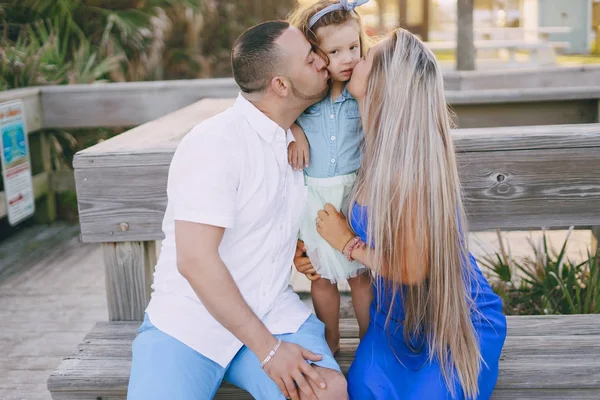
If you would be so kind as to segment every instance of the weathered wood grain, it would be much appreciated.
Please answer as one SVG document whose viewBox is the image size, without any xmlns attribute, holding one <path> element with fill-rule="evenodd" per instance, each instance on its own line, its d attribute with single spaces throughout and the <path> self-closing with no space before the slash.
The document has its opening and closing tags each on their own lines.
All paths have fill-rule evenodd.
<svg viewBox="0 0 600 400">
<path fill-rule="evenodd" d="M 500 374 L 495 399 L 517 398 L 530 399 L 540 399 L 551 393 L 561 393 L 551 398 L 562 399 L 598 398 L 600 391 L 600 315 L 576 315 L 572 316 L 530 316 L 508 317 L 508 335 L 500 365 Z M 48 380 L 48 387 L 55 399 L 83 399 L 92 396 L 120 399 L 125 397 L 129 374 L 131 353 L 131 342 L 135 336 L 139 322 L 103 322 L 97 324 L 69 358 L 65 359 Z M 348 369 L 359 341 L 351 336 L 357 333 L 356 320 L 346 319 L 341 321 L 342 333 L 345 337 L 341 342 L 341 349 L 337 356 L 344 373 Z M 225 383 L 218 393 L 217 399 L 243 399 L 243 392 Z"/>
<path fill-rule="evenodd" d="M 467 90 L 520 88 L 579 87 L 590 87 L 597 86 L 600 81 L 600 68 L 596 65 L 581 66 L 534 68 L 504 69 L 498 70 L 458 71 L 445 72 L 444 80 L 450 79 L 447 89 L 460 90 Z"/>
<path fill-rule="evenodd" d="M 41 99 L 41 88 L 25 88 L 23 89 L 19 89 L 4 91 L 0 92 L 0 103 L 22 100 L 24 105 L 26 121 L 26 126 L 29 134 L 43 128 L 43 118 L 44 116 Z"/>
<path fill-rule="evenodd" d="M 517 97 L 503 93 L 486 93 L 490 96 L 484 102 L 483 98 L 477 98 L 482 102 L 472 102 L 467 98 L 459 102 L 449 102 L 457 117 L 458 128 L 475 128 L 544 125 L 593 123 L 597 121 L 598 116 L 597 107 L 597 99 L 549 100 L 534 100 L 534 96 L 519 101 Z M 461 97 L 467 94 L 458 92 Z M 472 93 L 479 97 L 478 93 Z"/>
<path fill-rule="evenodd" d="M 452 137 L 457 153 L 466 152 L 491 152 L 501 150 L 505 151 L 518 150 L 562 149 L 579 148 L 600 147 L 600 124 L 596 123 L 582 124 L 524 126 L 498 127 L 459 129 L 452 130 Z"/>
<path fill-rule="evenodd" d="M 508 336 L 518 336 L 522 337 L 533 336 L 600 336 L 600 325 L 599 316 L 592 314 L 582 314 L 580 315 L 514 316 L 508 316 Z M 97 322 L 93 330 L 88 333 L 85 340 L 101 340 L 130 341 L 134 339 L 137 334 L 137 329 L 141 322 L 119 321 Z M 358 325 L 355 318 L 341 318 L 340 323 L 340 333 L 342 338 L 356 338 L 358 334 Z"/>
<path fill-rule="evenodd" d="M 471 229 L 560 227 L 573 225 L 588 226 L 600 223 L 600 216 L 597 205 L 600 200 L 600 183 L 596 166 L 600 160 L 600 124 L 560 126 L 455 130 L 453 135 L 458 153 L 459 172 L 461 177 Z M 162 240 L 162 219 L 166 205 L 166 185 L 169 163 L 183 129 L 164 138 L 155 138 L 164 146 L 162 151 L 155 150 L 152 143 L 144 142 L 145 149 L 135 152 L 133 135 L 112 144 L 107 141 L 102 147 L 92 148 L 78 154 L 75 162 L 82 237 L 85 242 Z M 206 107 L 204 116 L 209 116 L 228 105 L 226 100 L 211 108 Z M 128 231 L 118 230 L 121 223 L 128 223 Z M 198 103 L 184 112 L 192 112 L 202 104 Z"/>
<path fill-rule="evenodd" d="M 150 286 L 152 282 L 152 272 L 156 263 L 156 250 L 154 241 L 144 242 L 104 243 L 103 250 L 106 273 L 106 285 L 109 320 L 126 321 L 139 321 L 143 319 L 144 311 L 148 303 L 150 294 Z"/>
<path fill-rule="evenodd" d="M 52 86 L 42 88 L 41 98 L 44 111 L 44 126 L 61 128 L 78 127 L 135 126 L 151 121 L 175 111 L 206 97 L 216 98 L 236 96 L 239 90 L 232 79 L 201 79 L 197 80 L 183 80 L 127 83 L 109 83 L 105 84 Z"/>
</svg>

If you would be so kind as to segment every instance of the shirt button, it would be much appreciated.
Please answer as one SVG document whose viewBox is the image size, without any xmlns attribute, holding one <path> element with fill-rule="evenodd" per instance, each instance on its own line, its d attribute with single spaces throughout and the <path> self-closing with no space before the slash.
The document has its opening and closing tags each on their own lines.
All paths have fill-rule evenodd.
<svg viewBox="0 0 600 400">
<path fill-rule="evenodd" d="M 335 136 L 331 136 L 330 140 L 331 138 L 331 141 L 335 141 L 336 137 Z"/>
<path fill-rule="evenodd" d="M 333 158 L 329 161 L 333 164 L 337 161 L 335 160 L 337 159 Z"/>
<path fill-rule="evenodd" d="M 268 293 L 264 292 L 262 293 L 263 297 L 266 297 L 268 295 L 266 294 Z"/>
<path fill-rule="evenodd" d="M 330 120 L 331 118 L 333 120 L 335 117 L 334 113 L 333 115 L 332 113 L 330 116 Z"/>
</svg>

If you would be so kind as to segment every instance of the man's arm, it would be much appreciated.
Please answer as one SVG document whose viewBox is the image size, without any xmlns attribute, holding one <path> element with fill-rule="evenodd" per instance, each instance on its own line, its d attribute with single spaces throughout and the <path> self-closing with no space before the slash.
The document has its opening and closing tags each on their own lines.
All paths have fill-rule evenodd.
<svg viewBox="0 0 600 400">
<path fill-rule="evenodd" d="M 176 220 L 175 227 L 177 262 L 178 270 L 188 281 L 198 297 L 212 316 L 251 350 L 262 363 L 278 341 L 269 331 L 244 300 L 234 280 L 219 254 L 218 249 L 223 237 L 225 228 L 198 223 Z M 310 398 L 316 398 L 313 391 L 304 376 L 312 380 L 318 385 L 324 388 L 326 382 L 305 360 L 317 361 L 322 358 L 294 344 L 283 342 L 275 355 L 264 367 L 265 371 L 274 381 L 285 396 L 294 399 L 299 399 L 295 383 Z"/>
</svg>

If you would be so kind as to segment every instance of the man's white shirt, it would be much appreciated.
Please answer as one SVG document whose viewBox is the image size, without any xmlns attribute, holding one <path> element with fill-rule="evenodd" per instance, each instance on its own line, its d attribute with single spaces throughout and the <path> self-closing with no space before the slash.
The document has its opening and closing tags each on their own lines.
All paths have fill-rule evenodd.
<svg viewBox="0 0 600 400">
<path fill-rule="evenodd" d="M 232 107 L 198 125 L 182 139 L 175 153 L 170 167 L 167 187 L 168 201 L 163 223 L 164 239 L 155 272 L 152 297 L 146 311 L 154 326 L 224 367 L 228 365 L 243 344 L 210 315 L 185 278 L 178 272 L 174 228 L 175 220 L 187 221 L 224 227 L 226 231 L 218 251 L 246 302 L 273 334 L 295 333 L 311 313 L 289 286 L 298 231 L 306 201 L 306 190 L 302 171 L 293 171 L 287 160 L 287 146 L 291 139 L 291 133 L 285 131 L 241 95 Z M 211 282 L 217 287 L 221 282 Z"/>
</svg>

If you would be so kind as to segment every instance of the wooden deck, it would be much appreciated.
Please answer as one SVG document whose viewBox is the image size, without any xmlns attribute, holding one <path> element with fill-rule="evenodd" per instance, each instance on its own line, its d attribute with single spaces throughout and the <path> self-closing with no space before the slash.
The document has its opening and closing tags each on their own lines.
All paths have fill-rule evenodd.
<svg viewBox="0 0 600 400">
<path fill-rule="evenodd" d="M 51 398 L 46 385 L 47 378 L 66 355 L 71 353 L 98 320 L 107 320 L 107 312 L 104 279 L 104 271 L 100 245 L 81 244 L 78 237 L 79 227 L 59 224 L 50 227 L 33 227 L 0 244 L 0 400 L 47 400 Z"/>
<path fill-rule="evenodd" d="M 78 227 L 57 224 L 50 227 L 32 227 L 0 244 L 0 376 L 0 400 L 50 400 L 50 394 L 47 389 L 47 379 L 66 356 L 70 354 L 90 331 L 97 321 L 108 321 L 104 283 L 104 272 L 101 247 L 95 244 L 83 244 L 78 239 Z M 492 232 L 479 232 L 471 235 L 472 249 L 478 257 L 497 248 L 496 235 Z M 514 255 L 523 255 L 531 252 L 525 239 L 530 234 L 526 232 L 513 232 L 505 234 Z M 589 243 L 590 231 L 577 231 L 572 234 L 569 251 L 571 257 L 577 258 Z M 566 231 L 551 231 L 549 236 L 553 245 L 560 246 L 566 235 Z M 294 277 L 294 286 L 298 291 L 308 290 L 307 280 L 299 275 Z M 350 301 L 343 301 L 342 316 L 351 316 L 352 310 Z M 532 236 L 539 238 L 539 231 Z"/>
</svg>

